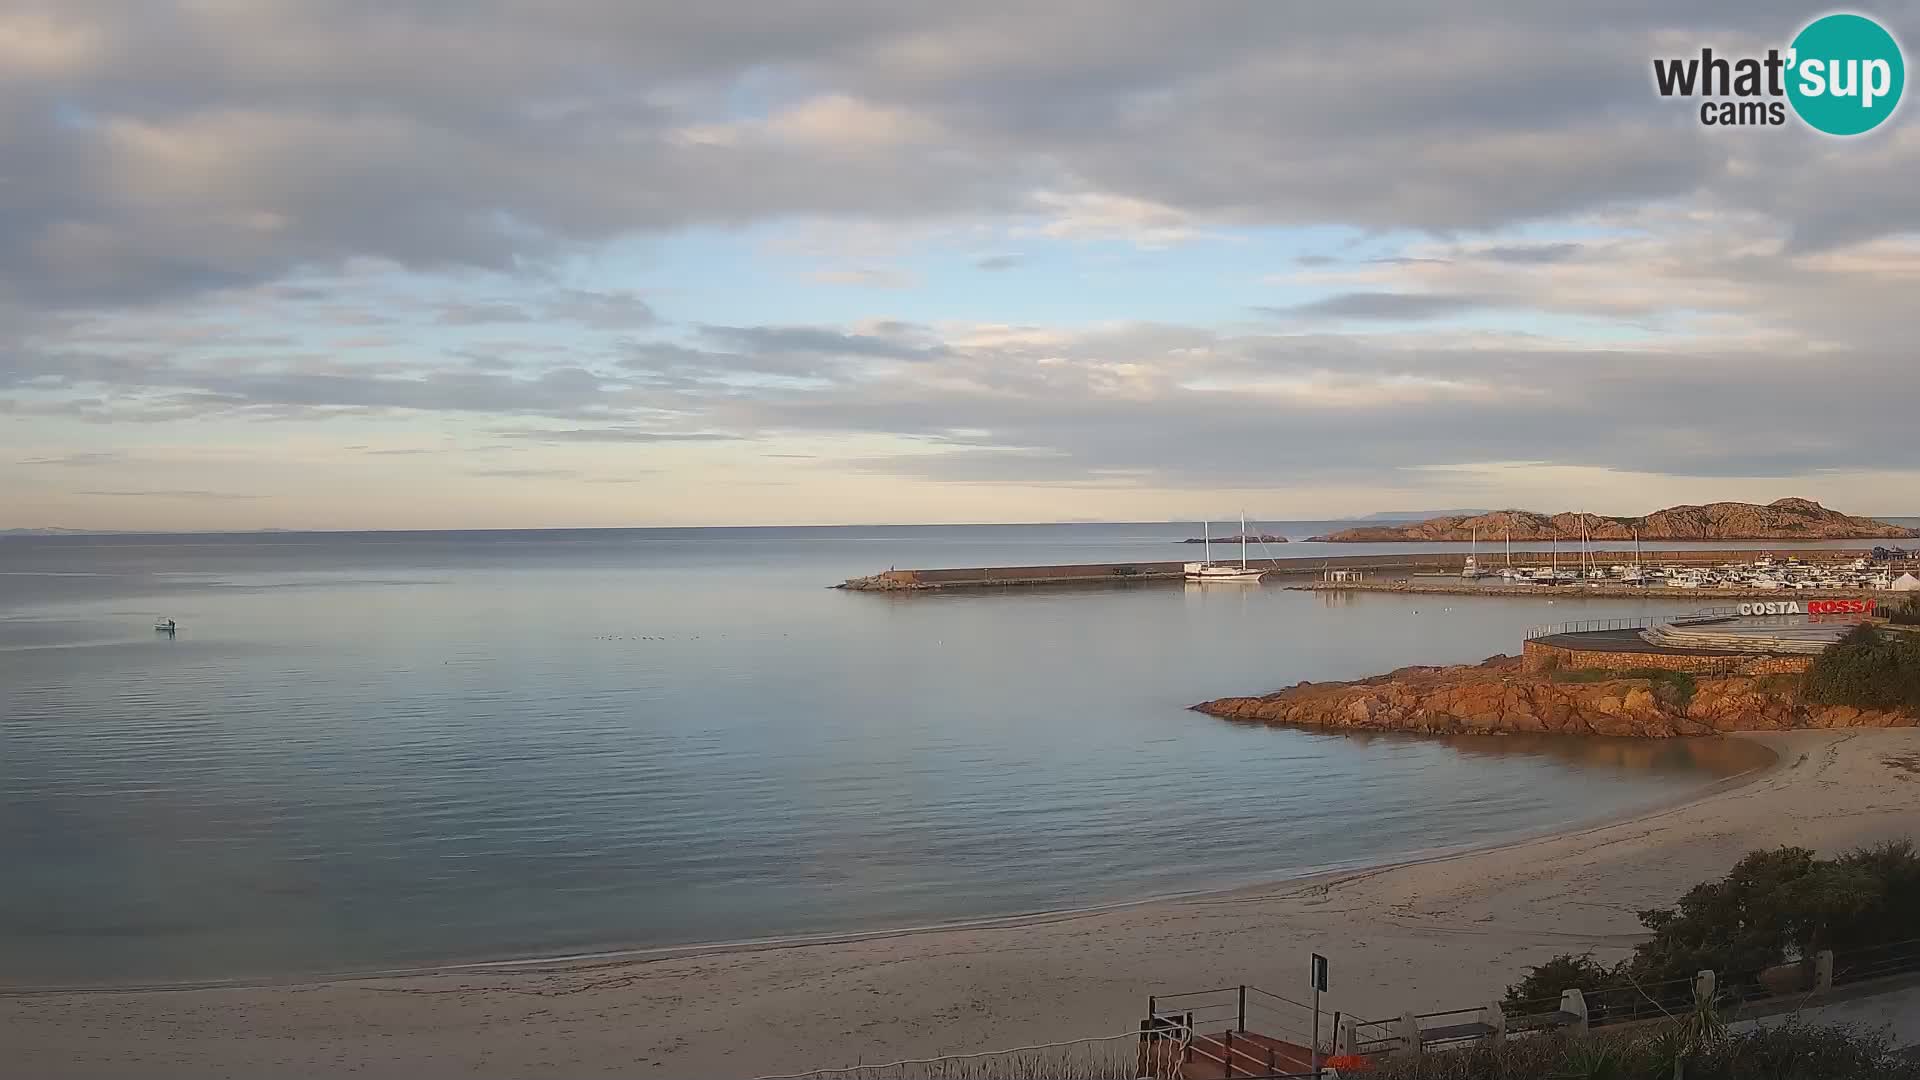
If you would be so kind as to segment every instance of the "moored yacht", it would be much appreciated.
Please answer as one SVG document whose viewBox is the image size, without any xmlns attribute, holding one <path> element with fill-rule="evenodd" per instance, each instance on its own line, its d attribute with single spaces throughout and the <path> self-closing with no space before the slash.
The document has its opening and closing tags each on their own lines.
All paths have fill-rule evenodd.
<svg viewBox="0 0 1920 1080">
<path fill-rule="evenodd" d="M 1258 582 L 1265 574 L 1265 570 L 1249 566 L 1247 559 L 1247 529 L 1244 515 L 1242 515 L 1240 534 L 1240 560 L 1238 566 L 1228 563 L 1213 563 L 1210 554 L 1210 522 L 1203 523 L 1203 561 L 1184 563 L 1184 575 L 1187 581 L 1212 582 Z"/>
</svg>

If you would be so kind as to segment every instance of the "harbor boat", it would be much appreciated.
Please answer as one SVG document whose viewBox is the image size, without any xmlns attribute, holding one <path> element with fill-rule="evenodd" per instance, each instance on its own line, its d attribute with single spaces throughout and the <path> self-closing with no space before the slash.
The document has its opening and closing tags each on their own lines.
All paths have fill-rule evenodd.
<svg viewBox="0 0 1920 1080">
<path fill-rule="evenodd" d="M 1477 560 L 1477 528 L 1473 533 L 1469 556 L 1465 560 L 1460 577 L 1471 580 L 1487 576 L 1493 571 L 1480 567 Z"/>
<path fill-rule="evenodd" d="M 1184 575 L 1187 581 L 1210 582 L 1238 582 L 1257 583 L 1265 574 L 1265 570 L 1249 566 L 1247 559 L 1247 529 L 1244 513 L 1241 520 L 1240 539 L 1240 563 L 1236 566 L 1229 563 L 1213 563 L 1210 553 L 1210 522 L 1203 523 L 1203 561 L 1184 563 Z"/>
<path fill-rule="evenodd" d="M 154 628 L 156 632 L 172 634 L 177 630 L 177 623 L 171 619 L 157 619 Z"/>
</svg>

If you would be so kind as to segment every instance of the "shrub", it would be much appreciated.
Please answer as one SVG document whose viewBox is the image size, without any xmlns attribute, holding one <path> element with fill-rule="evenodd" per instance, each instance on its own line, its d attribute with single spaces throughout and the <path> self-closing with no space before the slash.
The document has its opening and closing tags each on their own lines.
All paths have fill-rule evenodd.
<svg viewBox="0 0 1920 1080">
<path fill-rule="evenodd" d="M 1865 949 L 1913 938 L 1912 913 L 1920 908 L 1920 852 L 1909 839 L 1850 851 L 1832 860 L 1817 859 L 1810 849 L 1788 847 L 1750 852 L 1722 879 L 1693 886 L 1674 907 L 1639 911 L 1640 922 L 1654 935 L 1618 966 L 1609 970 L 1588 955 L 1563 954 L 1533 968 L 1507 989 L 1508 1004 L 1556 996 L 1568 988 L 1580 988 L 1599 1009 L 1630 1006 L 1650 995 L 1686 997 L 1685 983 L 1703 968 L 1715 971 L 1723 985 L 1751 984 L 1764 969 L 1826 949 L 1842 952 Z"/>
<path fill-rule="evenodd" d="M 1646 680 L 1652 684 L 1651 690 L 1657 698 L 1679 709 L 1685 709 L 1691 701 L 1696 689 L 1696 680 L 1687 672 L 1656 668 L 1609 669 L 1601 668 L 1576 668 L 1548 671 L 1549 681 L 1567 683 L 1584 683 L 1628 679 Z"/>
<path fill-rule="evenodd" d="M 1376 1080 L 1563 1080 L 1606 1077 L 1612 1080 L 1670 1080 L 1680 1074 L 1691 1080 L 1920 1080 L 1920 1062 L 1898 1054 L 1887 1034 L 1840 1026 L 1789 1023 L 1733 1035 L 1701 1040 L 1673 1038 L 1673 1030 L 1576 1040 L 1559 1037 L 1517 1040 L 1425 1055 L 1418 1060 L 1381 1062 L 1368 1076 Z"/>
<path fill-rule="evenodd" d="M 1888 613 L 1888 622 L 1905 626 L 1920 625 L 1920 594 L 1910 594 L 1899 604 L 1891 607 Z"/>
<path fill-rule="evenodd" d="M 1509 986 L 1503 1003 L 1513 1007 L 1525 1003 L 1556 1002 L 1567 989 L 1580 989 L 1586 994 L 1614 984 L 1614 971 L 1594 960 L 1592 952 L 1583 954 L 1563 954 L 1555 956 L 1544 963 L 1530 968 L 1520 981 Z"/>
<path fill-rule="evenodd" d="M 1816 657 L 1806 673 L 1804 696 L 1809 703 L 1879 709 L 1920 708 L 1920 641 L 1903 634 L 1887 634 L 1864 622 Z"/>
</svg>

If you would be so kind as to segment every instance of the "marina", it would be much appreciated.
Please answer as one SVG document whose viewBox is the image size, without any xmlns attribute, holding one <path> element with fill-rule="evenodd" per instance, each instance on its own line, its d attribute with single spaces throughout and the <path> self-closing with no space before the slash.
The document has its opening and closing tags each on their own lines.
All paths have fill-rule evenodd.
<svg viewBox="0 0 1920 1080">
<path fill-rule="evenodd" d="M 1540 596 L 1547 588 L 1598 596 L 1634 597 L 1681 591 L 1700 597 L 1776 596 L 1790 590 L 1804 599 L 1869 592 L 1895 594 L 1920 590 L 1920 564 L 1902 550 L 1894 558 L 1888 549 L 1807 549 L 1791 554 L 1733 549 L 1665 550 L 1633 554 L 1633 561 L 1619 561 L 1620 551 L 1587 551 L 1565 561 L 1558 549 L 1508 551 L 1500 568 L 1490 567 L 1475 551 L 1459 554 L 1432 551 L 1391 554 L 1248 558 L 1244 545 L 1237 563 L 1159 561 L 894 570 L 846 580 L 834 588 L 881 592 L 1043 586 L 1110 586 L 1206 580 L 1215 575 L 1236 580 L 1287 579 L 1288 587 L 1327 590 Z"/>
</svg>

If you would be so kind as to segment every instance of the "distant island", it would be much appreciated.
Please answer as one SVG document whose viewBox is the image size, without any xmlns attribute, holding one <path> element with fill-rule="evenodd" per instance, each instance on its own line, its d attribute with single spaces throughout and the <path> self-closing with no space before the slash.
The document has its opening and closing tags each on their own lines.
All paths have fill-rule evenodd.
<svg viewBox="0 0 1920 1080">
<path fill-rule="evenodd" d="M 1472 516 L 1452 515 L 1440 516 L 1406 525 L 1361 526 L 1309 539 L 1322 542 L 1447 542 L 1523 540 L 1528 541 L 1593 539 L 1598 540 L 1689 541 L 1698 540 L 1840 540 L 1920 537 L 1920 531 L 1872 519 L 1843 514 L 1806 499 L 1784 498 L 1765 505 L 1733 502 L 1673 506 L 1641 517 L 1617 517 L 1567 512 L 1551 515 L 1511 508 Z"/>
<path fill-rule="evenodd" d="M 1285 536 L 1261 533 L 1259 534 L 1249 533 L 1244 538 L 1249 543 L 1277 544 L 1290 542 Z M 1238 543 L 1242 538 L 1238 533 L 1232 536 L 1211 538 L 1210 543 L 1233 544 Z M 1200 544 L 1209 542 L 1209 538 L 1187 538 L 1182 542 L 1188 544 Z"/>
</svg>

